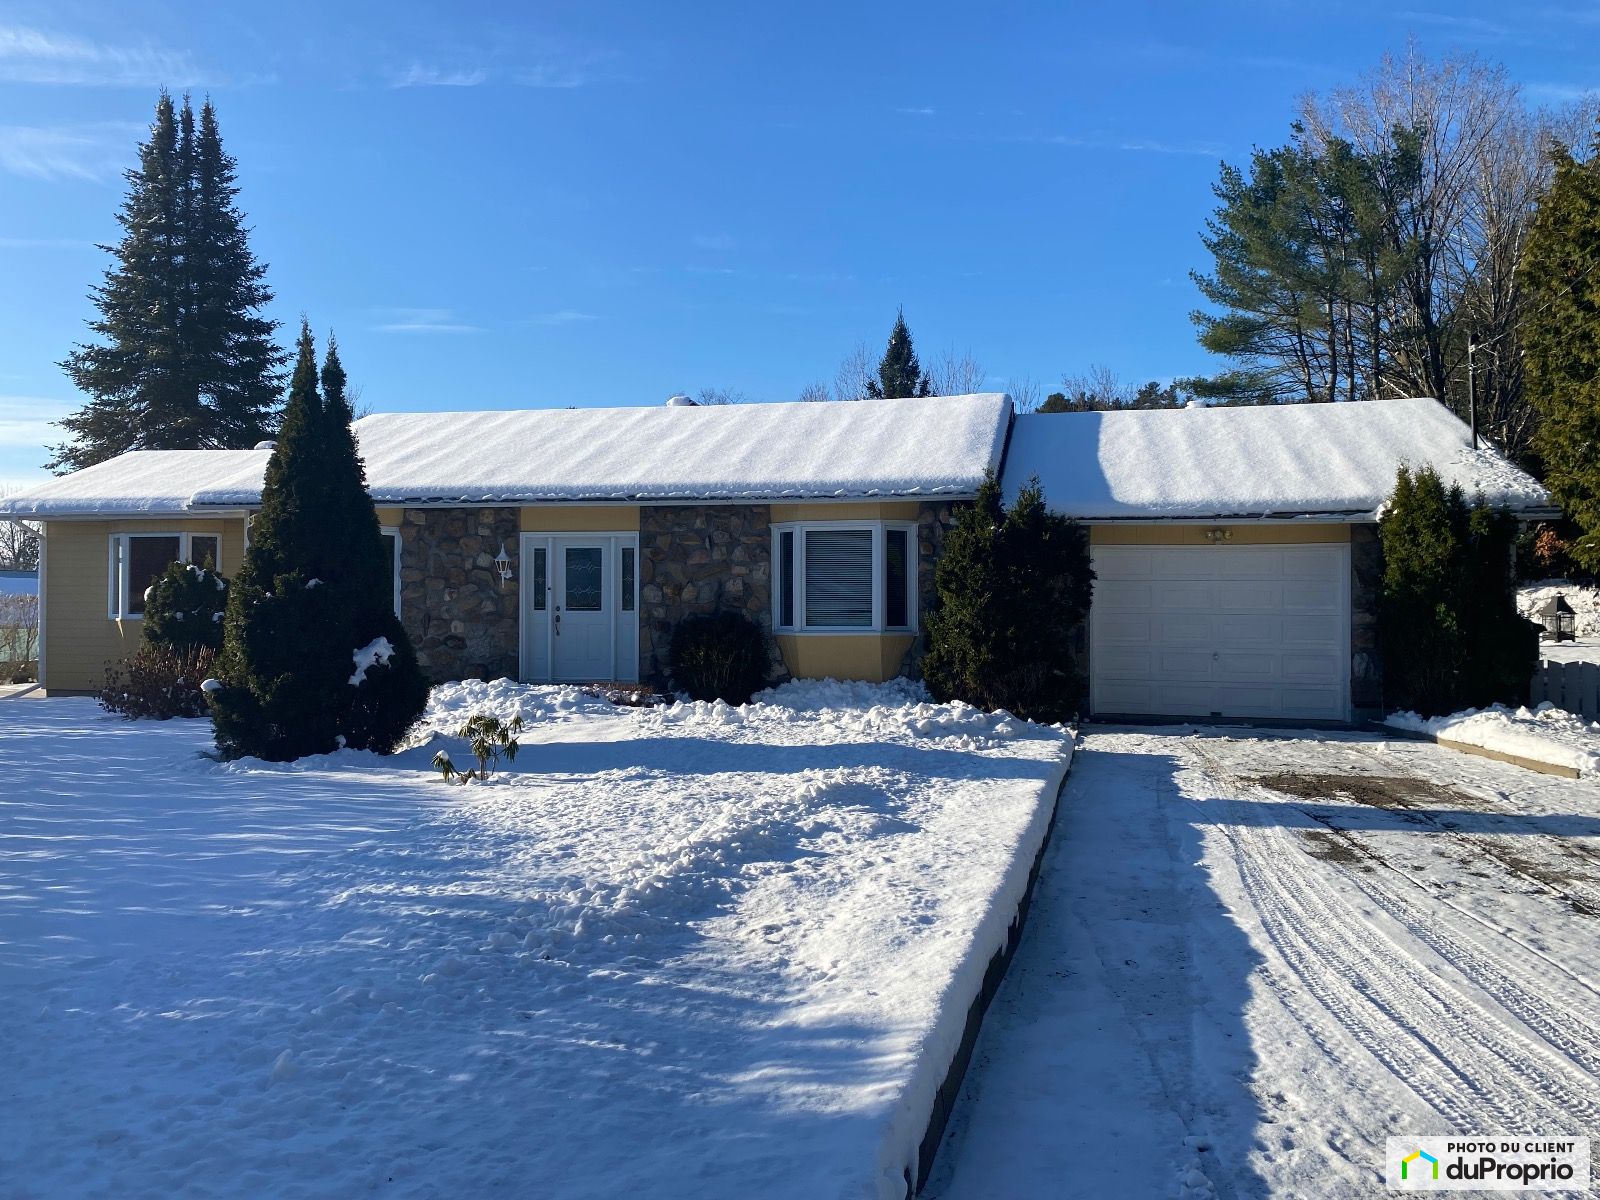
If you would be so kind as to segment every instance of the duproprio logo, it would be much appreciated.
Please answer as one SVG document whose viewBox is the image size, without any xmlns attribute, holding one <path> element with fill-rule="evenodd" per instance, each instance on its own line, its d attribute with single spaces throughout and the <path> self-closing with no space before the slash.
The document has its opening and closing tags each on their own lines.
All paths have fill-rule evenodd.
<svg viewBox="0 0 1600 1200">
<path fill-rule="evenodd" d="M 1436 1181 L 1439 1177 L 1439 1162 L 1437 1158 L 1421 1149 L 1417 1148 L 1400 1160 L 1401 1166 L 1401 1180 L 1407 1180 L 1411 1178 L 1410 1173 L 1413 1163 L 1418 1163 L 1418 1169 L 1423 1170 L 1427 1169 L 1421 1164 L 1431 1165 L 1431 1178 Z"/>
</svg>

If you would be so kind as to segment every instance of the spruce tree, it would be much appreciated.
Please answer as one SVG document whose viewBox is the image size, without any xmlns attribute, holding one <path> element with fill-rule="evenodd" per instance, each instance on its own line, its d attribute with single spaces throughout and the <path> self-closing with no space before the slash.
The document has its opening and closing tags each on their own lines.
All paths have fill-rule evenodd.
<svg viewBox="0 0 1600 1200">
<path fill-rule="evenodd" d="M 1030 719 L 1054 721 L 1070 719 L 1082 704 L 1084 673 L 1077 648 L 1091 599 L 1093 577 L 1084 528 L 1048 509 L 1036 478 L 1023 487 L 1009 510 L 1005 509 L 999 484 L 991 472 L 974 501 L 959 512 L 936 567 L 937 606 L 927 619 L 928 652 L 921 666 L 930 690 L 941 700 L 959 699 L 986 709 L 1002 708 Z"/>
<path fill-rule="evenodd" d="M 912 339 L 901 310 L 898 314 L 884 354 L 879 364 L 877 380 L 868 379 L 866 385 L 868 397 L 873 399 L 919 397 L 932 395 L 931 379 L 921 368 L 914 350 Z"/>
<path fill-rule="evenodd" d="M 303 326 L 281 434 L 266 471 L 261 508 L 251 525 L 251 545 L 230 590 L 219 673 L 224 686 L 211 697 L 217 744 L 226 757 L 249 755 L 283 761 L 344 746 L 389 752 L 426 706 L 427 686 L 405 633 L 393 611 L 390 569 L 350 423 L 344 372 L 331 342 L 319 380 L 310 330 Z"/>
<path fill-rule="evenodd" d="M 100 316 L 88 324 L 97 341 L 77 346 L 61 365 L 73 383 L 90 397 L 87 405 L 61 422 L 73 440 L 57 447 L 48 468 L 62 472 L 80 469 L 132 449 L 245 448 L 273 434 L 284 355 L 272 340 L 276 325 L 259 314 L 273 297 L 264 282 L 264 268 L 250 253 L 244 219 L 236 204 L 235 163 L 223 150 L 213 105 L 206 101 L 197 124 L 187 97 L 179 111 L 164 91 L 159 98 L 149 139 L 139 146 L 139 165 L 127 173 L 128 191 L 118 218 L 124 233 L 117 247 L 103 247 L 117 258 L 91 296 Z"/>
<path fill-rule="evenodd" d="M 1572 545 L 1572 557 L 1589 571 L 1600 571 L 1600 131 L 1597 127 L 1594 156 L 1581 164 L 1565 151 L 1558 151 L 1554 181 L 1540 202 L 1520 267 L 1520 280 L 1529 293 L 1528 312 L 1521 333 L 1528 393 L 1542 420 L 1534 444 L 1544 461 L 1546 486 L 1582 532 Z"/>
</svg>

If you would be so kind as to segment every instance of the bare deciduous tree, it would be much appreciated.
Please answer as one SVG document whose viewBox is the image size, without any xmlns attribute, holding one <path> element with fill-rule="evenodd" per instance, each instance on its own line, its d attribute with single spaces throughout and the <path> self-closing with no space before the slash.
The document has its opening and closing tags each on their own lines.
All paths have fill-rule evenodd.
<svg viewBox="0 0 1600 1200">
<path fill-rule="evenodd" d="M 1430 63 L 1412 43 L 1402 55 L 1388 55 L 1359 85 L 1301 99 L 1301 119 L 1312 142 L 1349 141 L 1375 168 L 1389 247 L 1404 264 L 1385 324 L 1382 393 L 1437 396 L 1464 417 L 1467 406 L 1466 356 L 1469 338 L 1483 348 L 1476 361 L 1480 426 L 1509 453 L 1526 453 L 1533 430 L 1533 413 L 1523 397 L 1520 354 L 1514 340 L 1524 304 L 1515 276 L 1535 208 L 1550 179 L 1550 142 L 1573 145 L 1594 115 L 1573 105 L 1560 111 L 1531 110 L 1502 67 L 1463 53 Z M 1395 146 L 1408 138 L 1413 153 L 1396 155 Z"/>
<path fill-rule="evenodd" d="M 26 682 L 32 679 L 37 669 L 39 621 L 39 597 L 29 594 L 0 594 L 0 683 Z"/>
<path fill-rule="evenodd" d="M 981 392 L 987 375 L 983 367 L 973 356 L 969 350 L 958 351 L 951 347 L 942 354 L 931 373 L 934 394 L 945 396 L 967 395 Z"/>
<path fill-rule="evenodd" d="M 695 397 L 696 404 L 703 406 L 714 406 L 749 403 L 749 397 L 741 390 L 722 387 L 708 387 L 700 390 Z"/>
<path fill-rule="evenodd" d="M 39 562 L 39 528 L 37 524 L 0 518 L 0 569 L 13 570 L 37 570 Z M 13 486 L 0 486 L 0 498 L 19 493 L 19 489 Z"/>
<path fill-rule="evenodd" d="M 832 398 L 837 401 L 852 401 L 864 399 L 869 395 L 869 385 L 876 380 L 877 358 L 865 340 L 856 344 L 842 359 L 835 375 Z"/>
<path fill-rule="evenodd" d="M 1019 376 L 1008 381 L 1007 391 L 1012 399 L 1017 411 L 1021 413 L 1033 412 L 1039 408 L 1042 398 L 1040 384 L 1031 375 Z"/>
<path fill-rule="evenodd" d="M 803 403 L 826 402 L 834 399 L 828 388 L 823 382 L 812 382 L 803 387 L 797 397 L 798 401 Z"/>
</svg>

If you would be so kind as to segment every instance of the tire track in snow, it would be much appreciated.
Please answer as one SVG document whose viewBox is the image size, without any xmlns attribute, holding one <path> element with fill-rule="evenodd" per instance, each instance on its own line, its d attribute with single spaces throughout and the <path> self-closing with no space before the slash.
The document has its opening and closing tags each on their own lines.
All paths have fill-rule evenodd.
<svg viewBox="0 0 1600 1200">
<path fill-rule="evenodd" d="M 1494 1112 L 1507 1128 L 1520 1128 L 1538 1111 L 1541 1128 L 1589 1127 L 1600 1117 L 1592 1078 L 1568 1079 L 1579 1071 L 1542 1041 L 1521 1036 L 1448 983 L 1424 973 L 1387 937 L 1341 897 L 1309 886 L 1285 865 L 1306 862 L 1288 831 L 1263 829 L 1250 802 L 1223 798 L 1241 824 L 1217 826 L 1234 848 L 1240 878 L 1270 937 L 1302 982 L 1348 1032 L 1415 1092 L 1463 1130 L 1473 1129 L 1484 1109 Z M 1214 780 L 1228 776 L 1199 746 L 1194 749 Z"/>
</svg>

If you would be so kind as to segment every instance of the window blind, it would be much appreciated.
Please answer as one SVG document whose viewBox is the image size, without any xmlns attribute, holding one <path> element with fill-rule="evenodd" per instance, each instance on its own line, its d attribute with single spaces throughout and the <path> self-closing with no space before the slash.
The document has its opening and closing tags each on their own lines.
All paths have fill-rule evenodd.
<svg viewBox="0 0 1600 1200">
<path fill-rule="evenodd" d="M 812 529 L 805 533 L 805 620 L 808 627 L 835 628 L 872 627 L 873 533 L 868 529 L 824 530 Z"/>
</svg>

